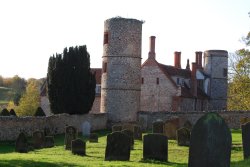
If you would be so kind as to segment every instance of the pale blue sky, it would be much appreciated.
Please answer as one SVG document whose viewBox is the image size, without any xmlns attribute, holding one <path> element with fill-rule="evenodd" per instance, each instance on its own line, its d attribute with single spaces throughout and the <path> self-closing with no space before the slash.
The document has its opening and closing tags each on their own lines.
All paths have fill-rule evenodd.
<svg viewBox="0 0 250 167">
<path fill-rule="evenodd" d="M 194 52 L 212 49 L 222 49 L 232 52 L 245 46 L 240 41 L 241 37 L 246 35 L 250 29 L 250 19 L 248 13 L 250 10 L 250 0 L 147 0 L 83 0 L 0 0 L 0 75 L 7 77 L 12 76 L 16 74 L 22 77 L 28 78 L 32 77 L 39 78 L 46 76 L 49 57 L 56 52 L 61 53 L 65 47 L 80 45 L 86 45 L 91 56 L 91 67 L 101 67 L 101 65 L 104 20 L 117 16 L 132 18 L 146 21 L 143 25 L 142 48 L 142 63 L 146 60 L 148 54 L 149 42 L 149 36 L 153 35 L 156 36 L 156 59 L 160 62 L 166 64 L 173 65 L 173 55 L 174 51 L 182 51 L 182 67 L 184 67 L 187 57 L 194 61 Z"/>
</svg>

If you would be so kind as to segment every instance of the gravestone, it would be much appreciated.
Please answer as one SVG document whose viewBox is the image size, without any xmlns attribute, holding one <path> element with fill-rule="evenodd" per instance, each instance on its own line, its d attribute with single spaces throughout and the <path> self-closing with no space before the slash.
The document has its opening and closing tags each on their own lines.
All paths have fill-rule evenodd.
<svg viewBox="0 0 250 167">
<path fill-rule="evenodd" d="M 133 132 L 134 130 L 134 125 L 129 123 L 126 123 L 122 125 L 122 130 L 128 129 L 129 130 Z"/>
<path fill-rule="evenodd" d="M 108 161 L 114 160 L 123 161 L 129 161 L 130 157 L 130 137 L 127 135 L 123 133 L 119 132 L 114 132 L 112 133 L 107 135 L 107 143 L 105 153 L 105 160 Z"/>
<path fill-rule="evenodd" d="M 183 126 L 184 127 L 190 130 L 192 130 L 193 125 L 192 124 L 191 122 L 187 120 L 187 122 L 186 120 Z"/>
<path fill-rule="evenodd" d="M 243 151 L 244 159 L 246 159 L 250 157 L 250 122 L 249 122 L 247 123 L 246 123 L 242 125 L 241 124 L 242 133 L 242 137 Z"/>
<path fill-rule="evenodd" d="M 134 135 L 133 131 L 132 131 L 128 129 L 125 129 L 121 131 L 123 133 L 129 136 L 130 140 L 130 145 L 132 150 L 134 147 Z"/>
<path fill-rule="evenodd" d="M 163 134 L 164 125 L 163 121 L 158 120 L 154 122 L 153 121 L 152 130 L 153 133 L 158 133 Z"/>
<path fill-rule="evenodd" d="M 65 133 L 65 143 L 64 141 L 65 145 L 65 149 L 70 150 L 71 150 L 71 141 L 76 139 L 77 137 L 77 129 L 75 127 L 71 126 L 66 126 Z"/>
<path fill-rule="evenodd" d="M 138 140 L 142 140 L 142 133 L 141 126 L 135 125 L 134 128 L 134 139 Z"/>
<path fill-rule="evenodd" d="M 91 127 L 90 123 L 88 121 L 84 121 L 86 122 L 82 123 L 82 135 L 86 137 L 89 137 L 90 133 Z"/>
<path fill-rule="evenodd" d="M 168 161 L 168 140 L 167 136 L 166 136 L 162 134 L 146 134 L 148 135 L 144 135 L 143 140 L 143 159 L 150 159 L 162 161 Z"/>
<path fill-rule="evenodd" d="M 22 132 L 21 132 L 18 137 L 15 144 L 15 151 L 21 153 L 27 153 L 28 151 L 28 141 L 25 134 Z"/>
<path fill-rule="evenodd" d="M 165 122 L 164 127 L 164 134 L 169 138 L 167 139 L 171 139 L 175 140 L 176 138 L 176 132 L 178 128 L 179 130 L 179 123 L 180 125 L 179 120 L 179 118 L 175 118 L 170 120 L 169 120 Z"/>
<path fill-rule="evenodd" d="M 231 146 L 232 140 L 230 131 L 227 125 L 223 119 L 218 113 L 210 112 L 201 117 L 196 123 L 193 128 L 191 134 L 189 154 L 189 158 L 188 167 L 230 167 Z"/>
<path fill-rule="evenodd" d="M 51 131 L 50 128 L 46 127 L 44 129 L 44 135 L 46 136 L 50 136 L 51 135 Z"/>
<path fill-rule="evenodd" d="M 98 143 L 98 135 L 95 133 L 91 133 L 89 137 L 89 142 L 94 143 Z"/>
<path fill-rule="evenodd" d="M 242 125 L 247 123 L 250 122 L 250 118 L 248 117 L 242 117 L 244 118 L 240 118 L 240 124 Z"/>
<path fill-rule="evenodd" d="M 119 131 L 123 130 L 122 129 L 122 126 L 120 125 L 113 125 L 112 128 L 112 132 Z"/>
<path fill-rule="evenodd" d="M 72 140 L 71 143 L 71 149 L 73 154 L 82 155 L 80 156 L 86 155 L 86 143 L 82 140 L 78 138 L 79 139 Z"/>
<path fill-rule="evenodd" d="M 185 127 L 178 129 L 176 133 L 177 133 L 177 144 L 180 146 L 189 146 L 190 144 L 190 138 L 191 134 L 189 129 L 187 128 L 183 128 Z"/>
<path fill-rule="evenodd" d="M 45 136 L 45 140 L 44 145 L 45 148 L 49 148 L 54 147 L 54 137 L 52 136 Z"/>
<path fill-rule="evenodd" d="M 32 138 L 33 140 L 33 146 L 35 149 L 39 149 L 44 147 L 45 137 L 43 132 L 41 131 L 35 131 L 33 134 Z"/>
</svg>

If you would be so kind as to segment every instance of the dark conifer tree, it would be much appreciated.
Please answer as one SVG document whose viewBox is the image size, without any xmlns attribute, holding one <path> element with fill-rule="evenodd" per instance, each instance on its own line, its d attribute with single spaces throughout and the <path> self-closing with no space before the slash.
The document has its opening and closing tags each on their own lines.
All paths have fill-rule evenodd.
<svg viewBox="0 0 250 167">
<path fill-rule="evenodd" d="M 90 70 L 90 56 L 87 50 L 86 46 L 81 46 L 77 47 L 70 47 L 69 49 L 65 48 L 62 54 L 57 54 L 50 57 L 49 61 L 47 77 L 48 91 L 49 98 L 52 112 L 55 114 L 61 113 L 78 114 L 82 114 L 87 113 L 91 110 L 95 97 L 95 89 L 96 83 L 95 78 L 95 74 L 92 74 Z"/>
<path fill-rule="evenodd" d="M 11 116 L 17 116 L 15 110 L 13 109 L 11 109 L 9 113 L 10 113 Z"/>
<path fill-rule="evenodd" d="M 0 115 L 3 116 L 10 116 L 10 115 L 9 111 L 5 108 L 1 111 L 1 114 Z"/>
<path fill-rule="evenodd" d="M 41 107 L 38 107 L 36 111 L 34 116 L 46 116 L 46 115 Z"/>
</svg>

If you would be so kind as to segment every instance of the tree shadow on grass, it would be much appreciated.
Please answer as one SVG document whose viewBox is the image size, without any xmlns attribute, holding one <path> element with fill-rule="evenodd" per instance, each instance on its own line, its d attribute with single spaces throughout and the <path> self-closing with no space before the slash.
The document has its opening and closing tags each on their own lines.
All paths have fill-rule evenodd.
<svg viewBox="0 0 250 167">
<path fill-rule="evenodd" d="M 152 164 L 167 165 L 178 167 L 187 167 L 187 164 L 186 163 L 182 163 L 168 162 L 154 160 L 146 159 L 145 160 L 143 159 L 138 162 Z"/>
<path fill-rule="evenodd" d="M 71 166 L 75 166 L 77 165 L 73 165 L 68 163 L 57 163 L 43 162 L 39 162 L 31 160 L 24 160 L 18 159 L 20 160 L 0 160 L 0 166 L 17 167 L 17 166 L 28 167 L 56 167 L 69 166 L 73 167 Z"/>
</svg>

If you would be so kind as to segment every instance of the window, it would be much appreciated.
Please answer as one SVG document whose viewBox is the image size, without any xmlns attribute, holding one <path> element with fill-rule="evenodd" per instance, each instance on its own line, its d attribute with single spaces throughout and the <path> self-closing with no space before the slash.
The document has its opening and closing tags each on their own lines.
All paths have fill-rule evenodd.
<svg viewBox="0 0 250 167">
<path fill-rule="evenodd" d="M 101 93 L 101 85 L 96 85 L 96 90 L 95 88 L 96 95 L 100 95 Z"/>
<path fill-rule="evenodd" d="M 180 85 L 180 78 L 177 78 L 177 85 Z"/>
<path fill-rule="evenodd" d="M 144 78 L 141 78 L 141 84 L 144 84 Z"/>
<path fill-rule="evenodd" d="M 108 32 L 104 32 L 104 39 L 103 44 L 108 44 Z"/>
<path fill-rule="evenodd" d="M 159 84 L 159 78 L 156 78 L 156 82 L 158 86 Z"/>
<path fill-rule="evenodd" d="M 107 62 L 103 62 L 103 73 L 106 73 L 107 71 Z"/>
<path fill-rule="evenodd" d="M 227 72 L 228 74 L 227 68 L 224 68 L 223 71 L 223 76 L 226 77 L 227 77 Z"/>
<path fill-rule="evenodd" d="M 184 86 L 184 82 L 185 82 L 183 78 L 182 80 L 182 84 L 181 82 L 182 86 Z"/>
</svg>

